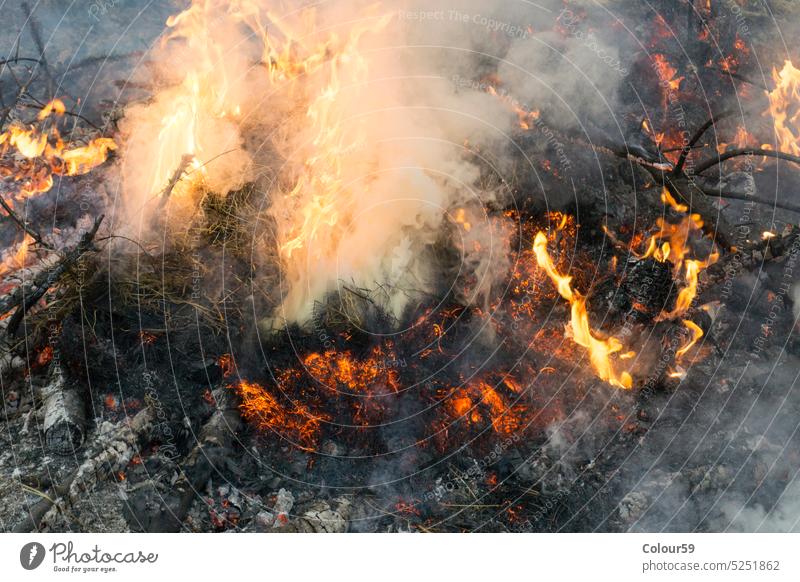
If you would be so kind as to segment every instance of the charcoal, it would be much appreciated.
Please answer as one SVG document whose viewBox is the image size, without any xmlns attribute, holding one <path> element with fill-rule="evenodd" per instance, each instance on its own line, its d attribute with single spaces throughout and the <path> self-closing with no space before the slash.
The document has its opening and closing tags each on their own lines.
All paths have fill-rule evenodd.
<svg viewBox="0 0 800 582">
<path fill-rule="evenodd" d="M 633 311 L 644 321 L 651 321 L 662 311 L 670 311 L 673 298 L 675 285 L 671 271 L 671 263 L 658 261 L 650 258 L 630 262 L 621 289 L 622 293 L 630 298 Z"/>
</svg>

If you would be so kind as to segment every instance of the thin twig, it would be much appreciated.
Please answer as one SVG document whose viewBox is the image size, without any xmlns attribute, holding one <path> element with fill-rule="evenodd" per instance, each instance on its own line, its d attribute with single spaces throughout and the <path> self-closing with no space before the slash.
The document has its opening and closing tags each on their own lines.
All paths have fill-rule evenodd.
<svg viewBox="0 0 800 582">
<path fill-rule="evenodd" d="M 26 233 L 33 238 L 36 243 L 49 250 L 53 250 L 53 246 L 44 241 L 40 234 L 29 226 L 26 222 L 21 219 L 5 200 L 3 196 L 0 195 L 0 205 L 6 212 L 11 219 Z"/>
<path fill-rule="evenodd" d="M 731 158 L 745 155 L 762 156 L 771 157 L 788 161 L 798 164 L 800 164 L 800 156 L 797 156 L 778 151 L 759 148 L 740 148 L 731 150 L 719 155 L 715 158 L 707 160 L 699 164 L 694 170 L 694 174 L 697 175 L 722 162 Z"/>
<path fill-rule="evenodd" d="M 682 170 L 688 155 L 691 150 L 702 137 L 709 128 L 717 122 L 734 114 L 737 110 L 726 110 L 717 114 L 713 114 L 695 133 L 685 147 L 683 148 L 678 160 L 673 171 L 673 176 L 678 176 Z"/>
<path fill-rule="evenodd" d="M 101 215 L 95 221 L 91 229 L 83 234 L 76 246 L 71 249 L 58 264 L 51 269 L 46 270 L 36 277 L 32 285 L 27 290 L 25 285 L 21 285 L 11 294 L 6 296 L 7 300 L 2 301 L 4 314 L 14 307 L 19 306 L 9 320 L 6 332 L 9 337 L 14 336 L 24 316 L 45 294 L 60 278 L 67 271 L 88 251 L 93 249 L 94 238 L 105 216 Z M 26 290 L 31 293 L 26 296 Z"/>
<path fill-rule="evenodd" d="M 48 64 L 45 54 L 45 46 L 39 29 L 38 22 L 34 19 L 33 14 L 27 2 L 22 2 L 21 5 L 30 26 L 31 35 L 40 53 L 40 63 L 48 79 L 49 90 L 51 97 L 55 89 L 56 83 Z"/>
<path fill-rule="evenodd" d="M 76 113 L 69 110 L 65 110 L 63 114 L 67 116 L 72 117 L 79 119 L 83 121 L 98 131 L 102 132 L 105 130 L 100 127 L 90 120 L 84 116 Z M 26 103 L 22 103 L 21 106 L 29 108 L 41 109 L 47 105 L 29 94 L 29 98 L 34 102 L 30 104 Z"/>
<path fill-rule="evenodd" d="M 755 81 L 741 74 L 734 72 L 725 70 L 721 68 L 715 67 L 706 67 L 723 75 L 729 75 L 729 76 L 757 87 L 768 92 L 771 90 L 762 82 Z"/>
<path fill-rule="evenodd" d="M 740 200 L 752 202 L 765 205 L 772 207 L 794 212 L 800 213 L 800 205 L 795 205 L 775 200 L 770 200 L 745 194 L 730 192 L 719 192 L 712 189 L 703 188 L 702 190 L 705 195 L 712 197 L 716 197 L 726 199 Z"/>
<path fill-rule="evenodd" d="M 182 178 L 187 168 L 194 158 L 194 156 L 187 154 L 183 155 L 179 164 L 172 176 L 166 188 L 162 191 L 158 208 L 163 209 L 170 197 L 173 190 L 177 184 Z"/>
</svg>

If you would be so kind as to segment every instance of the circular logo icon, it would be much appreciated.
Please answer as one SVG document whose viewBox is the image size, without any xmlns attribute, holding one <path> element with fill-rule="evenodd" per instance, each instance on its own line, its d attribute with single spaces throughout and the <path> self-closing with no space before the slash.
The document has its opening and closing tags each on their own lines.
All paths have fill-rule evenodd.
<svg viewBox="0 0 800 582">
<path fill-rule="evenodd" d="M 27 570 L 33 570 L 40 566 L 45 557 L 45 549 L 43 545 L 37 542 L 29 542 L 23 546 L 20 552 L 20 562 L 23 568 Z"/>
</svg>

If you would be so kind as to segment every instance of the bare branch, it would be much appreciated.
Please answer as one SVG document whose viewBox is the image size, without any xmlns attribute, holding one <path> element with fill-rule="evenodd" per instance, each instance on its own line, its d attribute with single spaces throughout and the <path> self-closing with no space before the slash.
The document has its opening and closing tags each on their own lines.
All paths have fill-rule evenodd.
<svg viewBox="0 0 800 582">
<path fill-rule="evenodd" d="M 714 158 L 704 161 L 695 168 L 694 174 L 699 174 L 731 158 L 746 155 L 763 156 L 786 160 L 800 165 L 800 156 L 796 156 L 782 152 L 773 150 L 769 150 L 761 148 L 740 148 L 725 152 Z"/>
</svg>

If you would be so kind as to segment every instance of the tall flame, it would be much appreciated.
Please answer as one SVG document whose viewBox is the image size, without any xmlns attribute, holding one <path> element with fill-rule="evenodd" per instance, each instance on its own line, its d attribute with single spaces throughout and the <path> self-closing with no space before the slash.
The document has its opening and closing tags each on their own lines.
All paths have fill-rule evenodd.
<svg viewBox="0 0 800 582">
<path fill-rule="evenodd" d="M 569 327 L 573 341 L 588 350 L 591 364 L 599 378 L 614 386 L 627 389 L 632 388 L 632 376 L 627 372 L 617 372 L 611 359 L 612 355 L 622 351 L 624 345 L 616 338 L 600 339 L 595 336 L 590 327 L 585 298 L 571 287 L 571 277 L 560 274 L 548 252 L 546 235 L 541 231 L 536 234 L 533 249 L 539 266 L 544 269 L 547 274 L 556 286 L 559 294 L 571 304 L 571 319 Z"/>
<path fill-rule="evenodd" d="M 786 60 L 780 72 L 773 68 L 773 78 L 776 85 L 774 90 L 768 93 L 769 105 L 768 114 L 772 117 L 779 150 L 785 153 L 796 155 L 800 155 L 800 70 L 794 67 L 790 60 Z"/>
</svg>

